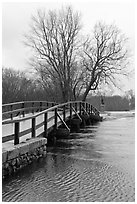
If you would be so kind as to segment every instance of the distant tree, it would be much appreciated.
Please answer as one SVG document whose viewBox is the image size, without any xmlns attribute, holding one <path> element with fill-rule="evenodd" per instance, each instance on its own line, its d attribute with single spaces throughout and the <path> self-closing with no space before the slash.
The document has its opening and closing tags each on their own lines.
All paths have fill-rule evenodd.
<svg viewBox="0 0 137 204">
<path fill-rule="evenodd" d="M 128 111 L 129 109 L 129 103 L 127 99 L 127 98 L 117 95 L 113 95 L 115 96 L 108 97 L 110 96 L 106 97 L 106 109 L 109 111 Z"/>
<path fill-rule="evenodd" d="M 18 101 L 31 100 L 35 98 L 36 94 L 36 85 L 32 80 L 27 78 L 23 72 L 17 71 L 13 69 L 9 68 L 3 68 L 2 71 L 2 102 L 5 103 L 9 103 Z"/>
<path fill-rule="evenodd" d="M 17 100 L 19 92 L 20 86 L 19 87 L 20 81 L 20 73 L 14 70 L 6 68 L 3 68 L 2 71 L 2 99 L 3 103 L 7 103 L 12 102 Z"/>
<path fill-rule="evenodd" d="M 82 58 L 83 67 L 85 70 L 85 88 L 84 93 L 82 99 L 84 101 L 91 90 L 96 90 L 99 85 L 105 83 L 109 84 L 112 83 L 115 87 L 116 85 L 116 81 L 117 75 L 125 75 L 127 74 L 126 70 L 128 62 L 128 52 L 125 45 L 127 40 L 114 25 L 106 25 L 102 23 L 99 22 L 99 23 L 95 25 L 93 34 L 92 36 L 87 38 L 87 39 L 83 45 L 83 49 Z"/>
<path fill-rule="evenodd" d="M 65 9 L 63 8 L 57 12 L 55 11 L 49 11 L 47 14 L 43 11 L 39 10 L 36 17 L 32 16 L 32 23 L 30 28 L 30 33 L 25 36 L 26 38 L 25 42 L 27 46 L 31 47 L 34 54 L 31 61 L 31 65 L 36 71 L 39 76 L 44 87 L 49 87 L 55 90 L 61 95 L 62 101 L 66 101 L 70 100 L 74 98 L 74 91 L 76 84 L 76 79 L 78 75 L 76 63 L 78 55 L 77 53 L 79 44 L 78 39 L 78 35 L 81 27 L 80 24 L 80 17 L 78 13 L 73 11 L 71 7 L 66 7 Z"/>
<path fill-rule="evenodd" d="M 130 109 L 135 109 L 135 94 L 133 90 L 131 88 L 130 90 L 126 92 L 125 96 L 128 100 L 129 101 L 129 105 Z"/>
<path fill-rule="evenodd" d="M 127 98 L 125 97 L 120 96 L 116 95 L 112 96 L 105 96 L 104 100 L 105 102 L 105 110 L 108 111 L 128 111 L 129 109 L 129 102 Z M 100 96 L 95 95 L 95 96 L 88 97 L 87 100 L 88 102 L 93 103 L 91 104 L 97 108 L 97 109 L 101 110 L 100 101 Z"/>
</svg>

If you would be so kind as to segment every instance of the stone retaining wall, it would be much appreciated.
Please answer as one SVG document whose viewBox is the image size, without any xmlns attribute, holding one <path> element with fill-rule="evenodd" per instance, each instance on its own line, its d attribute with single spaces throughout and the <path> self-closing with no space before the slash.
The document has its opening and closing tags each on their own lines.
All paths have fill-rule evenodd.
<svg viewBox="0 0 137 204">
<path fill-rule="evenodd" d="M 47 139 L 45 138 L 35 138 L 27 141 L 14 146 L 7 147 L 2 149 L 2 177 L 4 178 L 9 175 L 16 172 L 21 169 L 25 166 L 38 159 L 39 157 L 46 156 L 46 149 Z"/>
</svg>

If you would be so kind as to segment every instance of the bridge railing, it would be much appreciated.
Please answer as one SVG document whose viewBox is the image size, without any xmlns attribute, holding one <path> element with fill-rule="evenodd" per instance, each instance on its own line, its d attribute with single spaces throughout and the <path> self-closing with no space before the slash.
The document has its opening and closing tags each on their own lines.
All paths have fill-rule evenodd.
<svg viewBox="0 0 137 204">
<path fill-rule="evenodd" d="M 31 113 L 39 112 L 55 105 L 57 104 L 55 102 L 41 101 L 22 101 L 24 102 L 19 102 L 7 104 L 2 105 L 2 117 L 3 121 L 5 119 L 10 119 L 8 118 L 12 119 L 17 116 L 22 115 L 24 118 L 26 114 Z"/>
<path fill-rule="evenodd" d="M 91 114 L 95 115 L 99 115 L 99 113 L 97 109 L 90 104 L 85 102 L 77 101 L 78 102 L 71 101 L 71 102 L 55 105 L 51 107 L 33 115 L 29 115 L 26 117 L 18 118 L 10 120 L 6 120 L 2 122 L 2 126 L 11 124 L 13 128 L 13 133 L 2 137 L 2 142 L 6 142 L 12 140 L 14 140 L 14 145 L 19 144 L 19 138 L 24 136 L 30 133 L 32 138 L 38 137 L 40 136 L 47 137 L 49 132 L 53 129 L 57 129 L 60 124 L 63 124 L 69 129 L 66 124 L 66 120 L 71 119 L 72 119 L 75 114 L 75 116 L 77 115 L 80 119 L 80 116 L 85 114 L 89 115 Z M 28 127 L 24 130 L 22 130 L 22 125 L 23 127 L 25 123 L 25 121 L 29 121 L 30 126 Z M 38 133 L 37 132 L 39 128 L 42 128 L 42 132 Z M 40 122 L 38 121 L 39 117 L 42 118 Z"/>
</svg>

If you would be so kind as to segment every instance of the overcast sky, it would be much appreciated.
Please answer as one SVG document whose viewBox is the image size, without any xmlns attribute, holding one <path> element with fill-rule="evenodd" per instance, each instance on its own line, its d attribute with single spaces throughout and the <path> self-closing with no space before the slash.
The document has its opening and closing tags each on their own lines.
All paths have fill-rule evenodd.
<svg viewBox="0 0 137 204">
<path fill-rule="evenodd" d="M 16 3 L 10 2 L 12 3 L 7 3 L 3 2 L 2 7 L 2 65 L 6 67 L 11 67 L 17 70 L 17 69 L 22 70 L 29 69 L 27 62 L 29 56 L 31 56 L 29 49 L 24 46 L 23 42 L 23 34 L 29 30 L 29 25 L 31 21 L 31 15 L 35 15 L 37 13 L 37 9 L 41 8 L 46 10 L 53 9 L 58 9 L 66 5 L 72 5 L 73 9 L 78 11 L 82 14 L 83 33 L 90 33 L 94 26 L 97 21 L 102 21 L 109 24 L 114 23 L 129 39 L 129 44 L 133 54 L 134 54 L 135 32 L 134 34 L 135 24 L 134 8 L 135 10 L 134 0 L 107 0 L 109 1 L 103 0 L 94 0 L 96 1 L 88 0 L 90 1 L 82 0 L 84 1 L 76 0 L 71 0 L 67 1 L 63 0 L 58 0 L 54 1 L 50 0 L 45 0 L 44 2 L 40 2 L 34 3 L 28 1 L 23 3 L 22 2 Z M 129 88 L 134 88 L 134 78 L 131 82 L 127 81 L 127 85 L 125 86 L 125 90 Z"/>
</svg>

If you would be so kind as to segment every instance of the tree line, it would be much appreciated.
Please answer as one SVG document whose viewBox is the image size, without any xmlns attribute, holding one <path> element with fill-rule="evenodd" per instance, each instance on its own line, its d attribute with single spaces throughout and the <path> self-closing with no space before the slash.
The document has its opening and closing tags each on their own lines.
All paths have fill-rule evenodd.
<svg viewBox="0 0 137 204">
<path fill-rule="evenodd" d="M 53 86 L 51 90 L 51 87 L 44 89 L 38 79 L 34 79 L 30 77 L 27 76 L 26 73 L 14 70 L 15 69 L 7 68 L 3 68 L 2 71 L 2 102 L 3 104 L 21 101 L 43 101 L 41 100 L 47 101 L 51 101 L 60 103 L 61 100 L 56 89 L 52 89 L 55 87 Z M 103 98 L 105 105 L 105 109 L 109 111 L 109 110 L 113 111 L 114 110 L 124 110 L 135 109 L 135 96 L 132 90 L 128 90 L 123 97 L 119 96 L 107 96 L 103 97 Z M 89 102 L 93 105 L 100 110 L 101 100 L 101 96 L 97 95 L 89 97 L 87 99 L 88 103 Z"/>
<path fill-rule="evenodd" d="M 124 96 L 115 95 L 111 96 L 106 96 L 103 98 L 104 102 L 106 112 L 107 111 L 124 111 L 135 110 L 135 96 L 133 93 L 132 97 L 129 92 L 127 94 L 126 92 Z M 86 100 L 89 102 L 99 110 L 101 110 L 101 96 L 92 96 Z"/>
<path fill-rule="evenodd" d="M 42 87 L 38 80 L 34 79 L 31 78 L 26 75 L 26 73 L 19 71 L 17 71 L 11 68 L 4 68 L 3 66 L 2 71 L 2 102 L 3 104 L 21 101 L 33 101 L 33 100 L 37 101 L 41 100 L 50 101 L 55 101 L 56 93 L 54 89 L 53 92 L 50 88 L 50 92 L 48 89 L 46 90 Z"/>
</svg>

